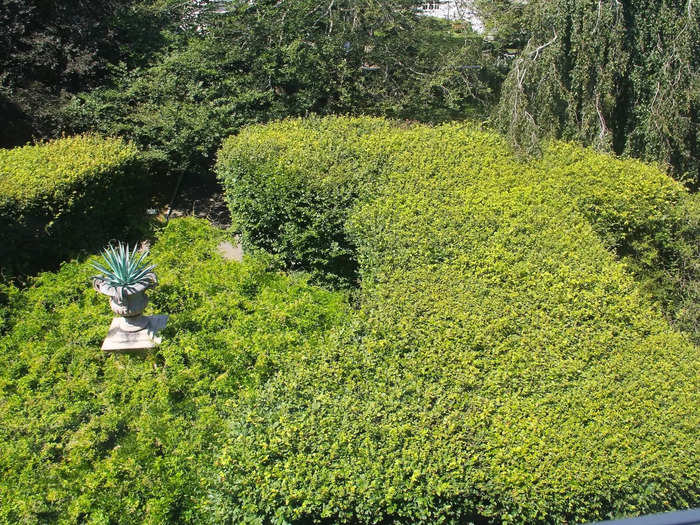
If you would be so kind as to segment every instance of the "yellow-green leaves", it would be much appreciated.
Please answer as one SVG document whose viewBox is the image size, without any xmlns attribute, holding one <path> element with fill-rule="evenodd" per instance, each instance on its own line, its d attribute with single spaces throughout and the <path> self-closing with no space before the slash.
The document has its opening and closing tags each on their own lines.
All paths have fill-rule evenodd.
<svg viewBox="0 0 700 525">
<path fill-rule="evenodd" d="M 324 276 L 339 268 L 329 255 L 339 243 L 344 260 L 355 265 L 359 283 L 357 317 L 329 344 L 308 355 L 303 364 L 275 377 L 233 414 L 209 506 L 217 520 L 358 523 L 572 523 L 700 505 L 697 431 L 700 411 L 697 347 L 668 324 L 614 249 L 646 237 L 649 247 L 640 254 L 667 247 L 677 228 L 669 217 L 684 191 L 655 168 L 555 143 L 541 162 L 528 164 L 513 156 L 500 135 L 469 125 L 407 126 L 382 120 L 330 118 L 287 121 L 251 128 L 228 140 L 220 154 L 219 169 L 234 216 L 248 241 L 278 253 L 294 268 L 309 268 Z"/>
<path fill-rule="evenodd" d="M 216 481 L 215 456 L 225 438 L 227 419 L 240 400 L 263 388 L 268 378 L 303 363 L 325 340 L 330 329 L 344 322 L 348 314 L 346 297 L 310 286 L 303 277 L 291 277 L 268 271 L 266 258 L 247 257 L 242 264 L 224 260 L 215 249 L 225 235 L 200 219 L 173 219 L 151 249 L 151 258 L 158 266 L 159 286 L 150 292 L 150 313 L 171 315 L 162 345 L 147 356 L 105 356 L 99 349 L 112 317 L 107 300 L 88 285 L 94 270 L 88 262 L 64 264 L 58 273 L 43 273 L 25 290 L 9 287 L 0 308 L 0 523 L 121 523 L 126 524 L 205 523 L 211 518 L 204 508 L 211 482 Z"/>
<path fill-rule="evenodd" d="M 7 150 L 0 150 L 0 225 L 4 238 L 0 251 L 0 265 L 5 271 L 23 273 L 56 265 L 61 258 L 71 255 L 81 248 L 90 247 L 95 248 L 116 235 L 123 235 L 136 218 L 140 219 L 152 192 L 152 183 L 146 174 L 137 149 L 121 140 L 85 135 L 59 139 L 45 143 Z"/>
<path fill-rule="evenodd" d="M 135 147 L 117 139 L 107 139 L 89 135 L 82 135 L 8 150 L 0 148 L 0 194 L 3 199 L 14 199 L 27 206 L 38 199 L 54 199 L 62 195 L 70 198 L 70 192 L 78 183 L 86 181 L 134 159 L 138 153 Z"/>
</svg>

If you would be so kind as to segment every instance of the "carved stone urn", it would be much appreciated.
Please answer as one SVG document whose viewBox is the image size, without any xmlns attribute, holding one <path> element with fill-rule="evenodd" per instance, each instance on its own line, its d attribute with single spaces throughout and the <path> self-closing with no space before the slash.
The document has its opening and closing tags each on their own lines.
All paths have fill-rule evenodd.
<svg viewBox="0 0 700 525">
<path fill-rule="evenodd" d="M 157 279 L 154 273 L 148 273 L 142 281 L 135 284 L 123 286 L 113 286 L 101 277 L 93 277 L 93 286 L 95 290 L 109 297 L 111 310 L 117 315 L 112 322 L 101 349 L 106 352 L 126 352 L 146 350 L 154 347 L 161 343 L 161 338 L 157 333 L 167 325 L 168 315 L 143 316 L 143 312 L 148 303 L 147 290 L 157 285 Z"/>
<path fill-rule="evenodd" d="M 157 284 L 157 279 L 154 273 L 148 273 L 146 282 L 140 282 L 132 285 L 120 286 L 113 286 L 109 284 L 102 277 L 93 277 L 93 284 L 94 289 L 110 298 L 110 306 L 112 310 L 118 317 L 118 328 L 124 332 L 132 333 L 148 329 L 150 318 L 143 315 L 144 310 L 148 303 L 148 298 L 145 292 Z"/>
</svg>

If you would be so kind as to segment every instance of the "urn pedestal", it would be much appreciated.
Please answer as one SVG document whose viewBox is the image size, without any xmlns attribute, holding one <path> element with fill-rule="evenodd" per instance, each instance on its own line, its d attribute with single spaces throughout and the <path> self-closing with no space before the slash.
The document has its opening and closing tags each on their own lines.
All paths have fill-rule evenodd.
<svg viewBox="0 0 700 525">
<path fill-rule="evenodd" d="M 148 299 L 145 292 L 157 284 L 156 276 L 151 273 L 148 277 L 148 282 L 132 285 L 115 287 L 98 277 L 93 280 L 94 289 L 110 298 L 110 307 L 117 316 L 113 320 L 101 349 L 106 352 L 126 352 L 147 350 L 154 347 L 161 342 L 161 337 L 157 333 L 167 325 L 168 315 L 143 316 L 143 312 L 148 303 Z"/>
</svg>

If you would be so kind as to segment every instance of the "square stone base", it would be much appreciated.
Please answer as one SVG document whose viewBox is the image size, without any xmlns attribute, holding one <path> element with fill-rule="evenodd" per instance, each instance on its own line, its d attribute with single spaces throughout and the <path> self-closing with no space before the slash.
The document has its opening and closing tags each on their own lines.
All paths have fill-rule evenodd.
<svg viewBox="0 0 700 525">
<path fill-rule="evenodd" d="M 126 332 L 120 329 L 120 324 L 121 318 L 114 318 L 102 346 L 102 350 L 106 352 L 128 352 L 146 350 L 154 347 L 161 342 L 162 338 L 156 334 L 165 327 L 168 319 L 168 315 L 147 316 L 149 321 L 148 328 L 135 332 Z"/>
</svg>

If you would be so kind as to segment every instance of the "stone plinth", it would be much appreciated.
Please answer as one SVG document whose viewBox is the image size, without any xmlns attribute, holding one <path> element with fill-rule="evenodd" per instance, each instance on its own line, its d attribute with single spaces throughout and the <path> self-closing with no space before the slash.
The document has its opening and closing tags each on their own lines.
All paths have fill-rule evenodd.
<svg viewBox="0 0 700 525">
<path fill-rule="evenodd" d="M 156 315 L 154 316 L 143 316 L 149 321 L 144 329 L 136 331 L 126 331 L 122 329 L 123 323 L 123 319 L 119 317 L 113 319 L 110 328 L 102 346 L 102 350 L 106 352 L 132 352 L 146 350 L 154 347 L 161 342 L 161 338 L 157 333 L 167 325 L 168 315 Z"/>
</svg>

